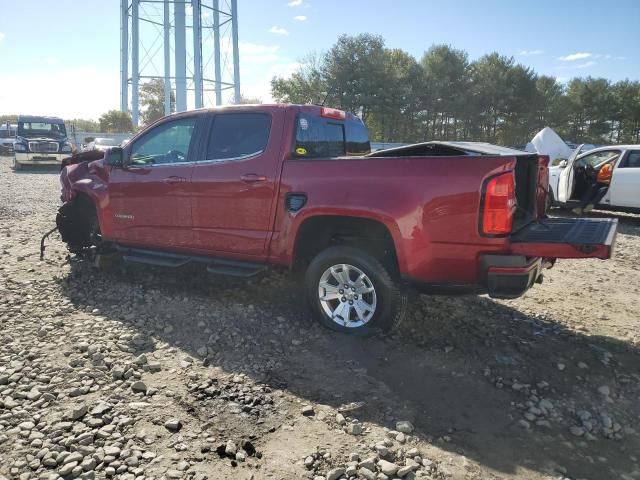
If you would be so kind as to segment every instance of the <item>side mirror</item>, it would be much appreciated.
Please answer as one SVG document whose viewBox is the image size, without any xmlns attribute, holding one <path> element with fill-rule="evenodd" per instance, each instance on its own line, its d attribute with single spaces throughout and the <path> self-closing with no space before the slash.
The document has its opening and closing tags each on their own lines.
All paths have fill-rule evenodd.
<svg viewBox="0 0 640 480">
<path fill-rule="evenodd" d="M 107 165 L 115 167 L 122 167 L 124 164 L 124 158 L 123 149 L 119 147 L 112 147 L 107 150 L 105 154 L 105 158 Z"/>
<path fill-rule="evenodd" d="M 568 164 L 567 160 L 563 160 L 559 163 L 559 167 L 562 168 L 566 168 Z"/>
</svg>

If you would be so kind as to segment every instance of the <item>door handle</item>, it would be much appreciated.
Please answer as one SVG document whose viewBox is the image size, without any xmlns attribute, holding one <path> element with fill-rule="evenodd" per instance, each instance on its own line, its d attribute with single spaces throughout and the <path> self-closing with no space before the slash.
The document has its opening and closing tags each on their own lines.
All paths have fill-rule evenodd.
<svg viewBox="0 0 640 480">
<path fill-rule="evenodd" d="M 172 185 L 185 182 L 187 178 L 176 176 L 171 176 L 164 179 L 163 182 L 166 184 Z"/>
<path fill-rule="evenodd" d="M 263 175 L 251 174 L 245 174 L 240 176 L 240 178 L 243 182 L 251 184 L 252 183 L 265 182 L 267 179 L 267 177 Z"/>
</svg>

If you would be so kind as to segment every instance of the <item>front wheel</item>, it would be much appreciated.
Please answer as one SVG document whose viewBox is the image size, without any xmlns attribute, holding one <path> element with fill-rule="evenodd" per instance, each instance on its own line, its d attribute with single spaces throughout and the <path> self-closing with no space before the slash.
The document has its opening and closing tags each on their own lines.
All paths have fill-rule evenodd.
<svg viewBox="0 0 640 480">
<path fill-rule="evenodd" d="M 14 171 L 20 171 L 22 168 L 22 164 L 18 162 L 14 159 L 13 166 Z"/>
<path fill-rule="evenodd" d="M 336 246 L 323 251 L 314 258 L 307 270 L 305 277 L 305 289 L 308 301 L 314 317 L 321 324 L 331 329 L 344 333 L 359 335 L 371 335 L 377 332 L 387 332 L 400 323 L 405 314 L 407 305 L 407 294 L 396 274 L 374 257 L 356 248 L 344 246 Z"/>
</svg>

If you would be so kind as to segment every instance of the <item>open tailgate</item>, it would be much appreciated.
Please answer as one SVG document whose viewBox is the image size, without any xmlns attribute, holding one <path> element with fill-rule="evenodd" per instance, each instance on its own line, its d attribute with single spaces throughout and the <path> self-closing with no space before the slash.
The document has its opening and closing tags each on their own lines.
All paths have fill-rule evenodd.
<svg viewBox="0 0 640 480">
<path fill-rule="evenodd" d="M 530 224 L 511 236 L 511 249 L 512 253 L 533 257 L 560 258 L 594 258 L 607 259 L 611 257 L 615 241 L 618 219 L 556 218 L 546 218 Z"/>
</svg>

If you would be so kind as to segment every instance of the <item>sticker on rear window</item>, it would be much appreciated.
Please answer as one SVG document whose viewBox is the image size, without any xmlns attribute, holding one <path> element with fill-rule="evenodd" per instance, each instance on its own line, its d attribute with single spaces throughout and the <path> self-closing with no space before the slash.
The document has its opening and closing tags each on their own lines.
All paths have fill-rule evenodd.
<svg viewBox="0 0 640 480">
<path fill-rule="evenodd" d="M 305 155 L 307 154 L 307 150 L 305 148 L 299 147 L 295 149 L 296 153 L 296 154 L 301 155 Z"/>
<path fill-rule="evenodd" d="M 300 128 L 303 130 L 307 130 L 309 125 L 308 124 L 308 120 L 305 118 L 301 118 L 299 121 Z"/>
</svg>

